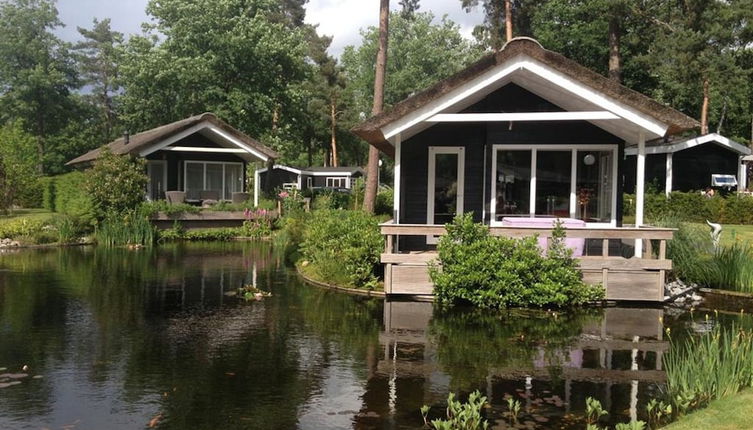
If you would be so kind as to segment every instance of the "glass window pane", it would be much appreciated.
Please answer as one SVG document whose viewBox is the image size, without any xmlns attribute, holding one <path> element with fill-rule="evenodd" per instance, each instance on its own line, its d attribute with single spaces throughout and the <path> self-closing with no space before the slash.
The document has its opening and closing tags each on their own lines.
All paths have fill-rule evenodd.
<svg viewBox="0 0 753 430">
<path fill-rule="evenodd" d="M 165 164 L 161 162 L 148 162 L 149 180 L 149 196 L 150 200 L 157 200 L 164 199 L 164 192 L 166 191 L 165 176 Z"/>
<path fill-rule="evenodd" d="M 186 162 L 186 174 L 185 183 L 186 199 L 193 200 L 199 200 L 201 191 L 203 189 L 204 181 L 204 165 L 200 163 L 194 163 Z"/>
<path fill-rule="evenodd" d="M 445 224 L 451 222 L 455 217 L 457 210 L 457 205 L 458 159 L 458 154 L 450 154 L 440 153 L 435 155 L 434 207 L 434 224 Z"/>
<path fill-rule="evenodd" d="M 496 187 L 496 217 L 499 222 L 504 215 L 511 215 L 530 214 L 530 210 L 531 160 L 531 150 L 501 150 L 497 152 Z"/>
<path fill-rule="evenodd" d="M 570 211 L 571 173 L 572 151 L 552 151 L 538 150 L 536 166 L 536 214 L 563 217 L 570 217 Z"/>
<path fill-rule="evenodd" d="M 205 191 L 216 191 L 218 198 L 222 198 L 223 186 L 223 164 L 216 164 L 212 163 L 206 165 L 206 184 Z"/>
<path fill-rule="evenodd" d="M 576 189 L 577 203 L 577 218 L 590 222 L 610 222 L 612 217 L 613 181 L 613 151 L 577 151 L 577 185 Z"/>
<path fill-rule="evenodd" d="M 224 199 L 230 200 L 232 197 L 232 193 L 243 191 L 243 170 L 242 165 L 232 164 L 225 164 L 225 192 Z"/>
</svg>

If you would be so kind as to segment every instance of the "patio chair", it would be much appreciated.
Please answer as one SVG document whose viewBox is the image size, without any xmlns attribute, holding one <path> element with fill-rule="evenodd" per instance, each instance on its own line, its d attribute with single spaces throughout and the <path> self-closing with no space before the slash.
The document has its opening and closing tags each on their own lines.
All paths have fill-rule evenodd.
<svg viewBox="0 0 753 430">
<path fill-rule="evenodd" d="M 201 206 L 205 208 L 210 207 L 218 203 L 220 198 L 219 191 L 215 190 L 204 190 L 200 192 Z"/>
<path fill-rule="evenodd" d="M 173 205 L 185 203 L 185 197 L 186 193 L 182 191 L 166 191 L 165 196 L 168 203 L 169 204 Z"/>
<path fill-rule="evenodd" d="M 249 193 L 243 192 L 233 192 L 232 195 L 232 203 L 235 204 L 242 204 L 249 200 Z"/>
</svg>

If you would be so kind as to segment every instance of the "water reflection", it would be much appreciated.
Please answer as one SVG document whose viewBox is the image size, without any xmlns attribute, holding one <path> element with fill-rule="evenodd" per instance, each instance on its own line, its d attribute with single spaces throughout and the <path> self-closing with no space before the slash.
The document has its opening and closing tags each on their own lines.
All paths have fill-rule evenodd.
<svg viewBox="0 0 753 430">
<path fill-rule="evenodd" d="M 174 245 L 139 251 L 80 248 L 22 251 L 0 255 L 0 366 L 15 371 L 27 363 L 40 379 L 26 379 L 21 385 L 0 389 L 0 429 L 68 428 L 73 429 L 140 429 L 157 416 L 162 429 L 341 429 L 421 428 L 420 406 L 430 404 L 433 416 L 440 416 L 448 391 L 467 393 L 478 388 L 491 399 L 490 417 L 499 428 L 507 428 L 502 417 L 508 396 L 521 400 L 526 412 L 522 420 L 531 428 L 583 428 L 580 418 L 587 396 L 598 397 L 613 416 L 625 421 L 631 416 L 642 418 L 645 402 L 662 387 L 661 356 L 669 351 L 662 324 L 671 325 L 674 334 L 691 323 L 665 315 L 663 309 L 617 308 L 561 313 L 511 311 L 500 315 L 467 311 L 439 312 L 427 303 L 388 302 L 349 296 L 304 285 L 268 244 L 231 243 Z M 225 294 L 249 282 L 274 294 L 261 302 L 248 303 Z"/>
</svg>

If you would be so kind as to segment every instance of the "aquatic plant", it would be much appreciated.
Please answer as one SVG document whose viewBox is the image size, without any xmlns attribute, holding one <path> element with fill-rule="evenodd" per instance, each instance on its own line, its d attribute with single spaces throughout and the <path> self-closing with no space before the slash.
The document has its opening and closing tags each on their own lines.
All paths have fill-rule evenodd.
<svg viewBox="0 0 753 430">
<path fill-rule="evenodd" d="M 120 212 L 109 212 L 98 226 L 95 231 L 94 237 L 98 244 L 106 246 L 115 246 L 130 245 L 149 246 L 153 245 L 157 236 L 155 227 L 151 223 L 146 213 L 139 209 Z"/>
<path fill-rule="evenodd" d="M 603 428 L 598 425 L 599 420 L 609 413 L 605 410 L 604 410 L 600 402 L 592 397 L 588 397 L 586 400 L 586 430 L 606 430 L 606 427 Z M 628 423 L 619 423 L 615 425 L 614 430 L 644 430 L 646 427 L 646 423 L 642 421 L 632 421 Z"/>
<path fill-rule="evenodd" d="M 670 353 L 664 356 L 664 364 L 667 376 L 667 396 L 675 414 L 684 414 L 692 410 L 706 406 L 712 400 L 736 394 L 743 388 L 753 386 L 753 332 L 739 328 L 737 323 L 728 328 L 723 328 L 716 324 L 711 331 L 698 336 L 692 336 L 684 340 L 676 340 L 670 336 L 671 347 Z"/>
<path fill-rule="evenodd" d="M 508 413 L 509 418 L 510 416 L 511 423 L 516 424 L 518 423 L 518 418 L 520 413 L 521 405 L 520 401 L 516 400 L 511 397 L 507 399 Z"/>
<path fill-rule="evenodd" d="M 646 406 L 646 410 L 648 418 L 648 429 L 656 429 L 660 427 L 664 424 L 664 421 L 671 418 L 673 409 L 671 404 L 666 404 L 662 401 L 655 399 L 651 399 Z"/>
<path fill-rule="evenodd" d="M 486 404 L 487 398 L 481 395 L 479 391 L 475 391 L 469 395 L 468 402 L 463 403 L 455 399 L 455 394 L 451 392 L 448 396 L 446 414 L 446 419 L 437 419 L 429 421 L 428 418 L 429 407 L 425 405 L 420 410 L 426 426 L 434 430 L 476 430 L 489 428 L 489 423 L 482 416 L 481 412 Z"/>
</svg>

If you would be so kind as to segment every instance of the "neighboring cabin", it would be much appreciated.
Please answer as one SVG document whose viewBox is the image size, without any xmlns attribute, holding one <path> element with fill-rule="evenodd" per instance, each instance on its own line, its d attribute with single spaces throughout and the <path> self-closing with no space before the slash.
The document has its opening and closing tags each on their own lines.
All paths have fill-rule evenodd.
<svg viewBox="0 0 753 430">
<path fill-rule="evenodd" d="M 646 154 L 645 183 L 667 193 L 674 191 L 686 192 L 704 190 L 710 187 L 732 190 L 744 190 L 747 185 L 747 174 L 743 159 L 751 154 L 751 149 L 716 133 L 690 138 L 661 140 L 647 143 Z M 637 151 L 634 147 L 625 150 L 626 160 L 625 193 L 634 193 Z"/>
<path fill-rule="evenodd" d="M 364 177 L 365 171 L 359 167 L 335 167 L 329 166 L 325 167 L 317 166 L 298 168 L 281 165 L 274 165 L 271 169 L 263 168 L 255 171 L 256 197 L 260 194 L 262 190 L 291 189 L 304 190 L 325 188 L 343 190 L 351 190 L 356 179 Z"/>
<path fill-rule="evenodd" d="M 106 145 L 113 154 L 145 158 L 147 162 L 147 172 L 149 179 L 147 197 L 152 200 L 164 199 L 166 191 L 185 191 L 185 200 L 189 202 L 199 202 L 203 200 L 232 200 L 234 194 L 246 192 L 246 169 L 249 162 L 271 162 L 279 157 L 275 151 L 227 124 L 212 113 L 204 113 L 130 136 L 126 135 Z M 71 161 L 66 164 L 84 168 L 97 159 L 101 151 L 99 147 Z"/>
</svg>

